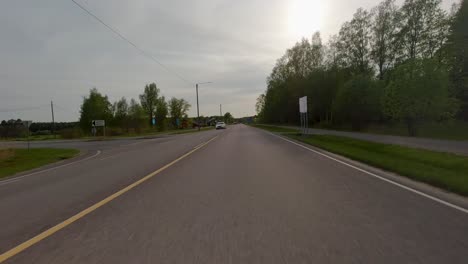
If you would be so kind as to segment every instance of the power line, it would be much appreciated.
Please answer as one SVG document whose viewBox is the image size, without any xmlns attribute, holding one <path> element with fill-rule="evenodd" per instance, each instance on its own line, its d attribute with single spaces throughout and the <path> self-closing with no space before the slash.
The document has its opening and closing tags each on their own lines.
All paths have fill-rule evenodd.
<svg viewBox="0 0 468 264">
<path fill-rule="evenodd" d="M 163 64 L 157 59 L 155 57 L 139 47 L 134 43 L 124 36 L 119 32 L 94 14 L 83 6 L 74 0 L 70 0 L 89 15 L 95 19 L 118 36 L 136 49 L 143 55 L 154 61 L 167 71 L 171 73 L 178 78 L 183 81 L 191 85 L 193 85 L 193 83 L 189 81 L 176 72 L 172 70 Z"/>
</svg>

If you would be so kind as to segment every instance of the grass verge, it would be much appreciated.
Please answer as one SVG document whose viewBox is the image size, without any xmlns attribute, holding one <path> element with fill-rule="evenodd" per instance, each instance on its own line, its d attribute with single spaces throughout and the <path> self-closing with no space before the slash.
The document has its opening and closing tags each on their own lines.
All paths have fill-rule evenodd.
<svg viewBox="0 0 468 264">
<path fill-rule="evenodd" d="M 35 149 L 30 149 L 29 151 L 26 149 L 0 149 L 0 178 L 13 175 L 20 172 L 33 169 L 38 167 L 58 161 L 74 157 L 79 153 L 79 150 L 71 149 L 60 149 L 40 148 Z"/>
<path fill-rule="evenodd" d="M 262 129 L 272 132 L 279 133 L 298 133 L 298 131 L 297 129 L 281 127 L 269 125 L 252 124 L 251 126 Z"/>
<path fill-rule="evenodd" d="M 336 136 L 324 135 L 300 136 L 296 133 L 284 134 L 288 137 L 352 159 L 358 161 L 402 175 L 418 181 L 424 182 L 468 197 L 468 157 L 461 156 L 453 154 L 417 149 L 406 147 L 365 141 Z M 268 126 L 269 131 L 275 130 Z"/>
</svg>

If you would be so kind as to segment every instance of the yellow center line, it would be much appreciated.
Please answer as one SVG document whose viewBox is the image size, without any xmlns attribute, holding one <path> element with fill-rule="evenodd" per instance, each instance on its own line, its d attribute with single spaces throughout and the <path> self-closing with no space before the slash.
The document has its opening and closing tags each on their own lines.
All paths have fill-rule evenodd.
<svg viewBox="0 0 468 264">
<path fill-rule="evenodd" d="M 190 155 L 217 138 L 219 136 L 216 136 L 205 142 L 183 155 L 153 172 L 113 194 L 73 216 L 58 224 L 47 230 L 24 242 L 11 249 L 0 255 L 0 263 L 1 263 L 23 251 L 71 224 L 76 221 L 84 217 L 99 208 L 120 196 L 153 177 L 158 174 Z"/>
</svg>

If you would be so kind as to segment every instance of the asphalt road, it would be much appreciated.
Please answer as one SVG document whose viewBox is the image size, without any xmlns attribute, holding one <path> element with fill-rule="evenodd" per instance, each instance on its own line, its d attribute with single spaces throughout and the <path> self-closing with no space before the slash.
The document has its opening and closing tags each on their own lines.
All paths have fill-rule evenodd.
<svg viewBox="0 0 468 264">
<path fill-rule="evenodd" d="M 39 174 L 0 186 L 0 252 L 4 252 L 90 206 L 190 151 L 186 156 L 151 178 L 7 260 L 6 263 L 304 263 L 466 263 L 468 256 L 468 214 L 386 182 L 280 139 L 261 130 L 239 125 L 223 131 L 211 131 L 174 137 L 169 140 L 146 140 L 139 144 L 113 148 L 92 159 L 45 173 Z M 199 148 L 201 143 L 213 140 Z"/>
</svg>

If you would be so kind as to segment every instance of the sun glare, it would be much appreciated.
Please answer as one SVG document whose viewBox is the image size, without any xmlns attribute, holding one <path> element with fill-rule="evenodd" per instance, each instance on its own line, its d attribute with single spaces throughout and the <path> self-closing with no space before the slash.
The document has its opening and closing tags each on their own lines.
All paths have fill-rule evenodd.
<svg viewBox="0 0 468 264">
<path fill-rule="evenodd" d="M 319 31 L 322 26 L 324 11 L 323 1 L 317 0 L 293 0 L 289 6 L 288 17 L 288 28 L 289 32 L 297 38 L 305 37 L 309 38 L 315 31 Z"/>
</svg>

